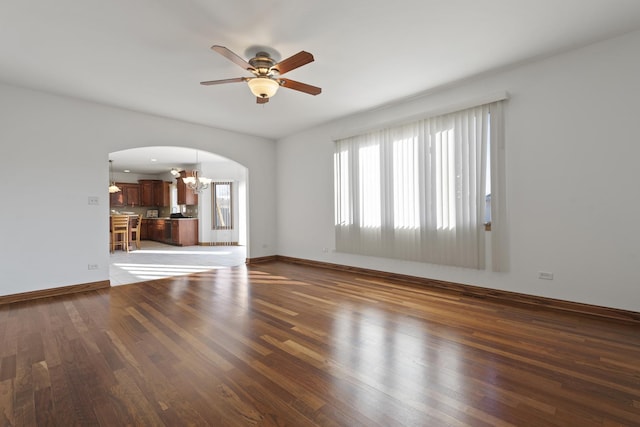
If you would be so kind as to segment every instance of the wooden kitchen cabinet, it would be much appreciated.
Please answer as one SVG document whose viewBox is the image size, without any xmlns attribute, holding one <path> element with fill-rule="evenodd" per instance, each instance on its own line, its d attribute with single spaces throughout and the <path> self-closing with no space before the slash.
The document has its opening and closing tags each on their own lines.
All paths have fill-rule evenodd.
<svg viewBox="0 0 640 427">
<path fill-rule="evenodd" d="M 141 206 L 150 207 L 168 207 L 170 203 L 170 183 L 160 180 L 139 180 L 140 192 L 140 200 Z"/>
<path fill-rule="evenodd" d="M 160 181 L 154 184 L 154 200 L 157 207 L 170 207 L 170 192 L 171 182 L 165 181 Z"/>
<path fill-rule="evenodd" d="M 149 240 L 149 231 L 148 233 L 149 220 L 144 218 L 141 220 L 140 231 L 140 240 Z"/>
<path fill-rule="evenodd" d="M 142 223 L 142 228 L 146 222 L 146 239 L 179 246 L 192 246 L 198 244 L 198 219 L 193 218 L 177 219 L 167 219 L 161 218 L 159 219 L 144 219 Z M 141 228 L 141 236 L 144 236 L 145 231 Z"/>
<path fill-rule="evenodd" d="M 198 205 L 198 195 L 188 188 L 184 182 L 182 178 L 189 176 L 191 176 L 191 171 L 180 171 L 180 177 L 176 178 L 177 194 L 177 205 Z"/>
<path fill-rule="evenodd" d="M 150 207 L 155 206 L 154 203 L 153 180 L 139 180 L 140 192 L 141 205 L 143 206 Z"/>
<path fill-rule="evenodd" d="M 175 219 L 171 220 L 172 240 L 172 244 L 180 246 L 190 246 L 197 245 L 198 241 L 198 219 Z"/>
<path fill-rule="evenodd" d="M 149 240 L 164 242 L 166 241 L 165 236 L 165 219 L 155 219 L 149 220 L 148 227 L 148 232 Z"/>
<path fill-rule="evenodd" d="M 124 195 L 121 190 L 120 192 L 110 193 L 110 207 L 119 207 L 124 206 Z M 117 183 L 116 185 L 122 190 L 122 189 Z"/>
<path fill-rule="evenodd" d="M 125 207 L 129 206 L 131 207 L 140 206 L 140 188 L 138 184 L 130 183 L 115 183 L 121 190 L 120 192 L 112 193 L 110 195 L 110 207 Z"/>
</svg>

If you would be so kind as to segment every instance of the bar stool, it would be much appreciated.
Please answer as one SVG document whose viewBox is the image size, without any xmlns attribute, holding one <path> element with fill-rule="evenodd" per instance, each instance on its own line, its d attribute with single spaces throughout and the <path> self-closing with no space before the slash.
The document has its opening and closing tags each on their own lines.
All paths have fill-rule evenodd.
<svg viewBox="0 0 640 427">
<path fill-rule="evenodd" d="M 131 230 L 131 244 L 135 243 L 137 249 L 141 249 L 140 239 L 141 217 L 141 215 L 137 215 L 133 217 L 130 224 Z"/>
<path fill-rule="evenodd" d="M 118 244 L 123 250 L 129 251 L 129 215 L 111 215 L 111 250 L 112 254 L 115 250 L 115 248 Z"/>
</svg>

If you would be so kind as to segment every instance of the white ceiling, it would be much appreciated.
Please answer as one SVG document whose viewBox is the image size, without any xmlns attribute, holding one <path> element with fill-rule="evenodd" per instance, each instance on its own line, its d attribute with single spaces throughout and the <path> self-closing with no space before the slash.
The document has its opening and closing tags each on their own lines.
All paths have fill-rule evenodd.
<svg viewBox="0 0 640 427">
<path fill-rule="evenodd" d="M 0 0 L 0 81 L 244 133 L 276 139 L 342 116 L 370 109 L 488 71 L 573 48 L 640 28 L 640 0 L 399 0 L 394 2 L 374 0 L 327 0 L 311 2 L 299 0 L 106 0 Z M 322 94 L 315 96 L 282 88 L 268 104 L 258 106 L 245 83 L 210 86 L 200 86 L 199 81 L 248 76 L 240 67 L 209 49 L 214 44 L 224 45 L 242 57 L 254 45 L 268 46 L 285 58 L 303 50 L 313 53 L 316 61 L 285 74 L 288 78 L 322 87 Z"/>
<path fill-rule="evenodd" d="M 153 175 L 169 172 L 172 168 L 185 169 L 190 169 L 197 165 L 204 163 L 226 162 L 230 160 L 223 157 L 208 152 L 178 147 L 157 146 L 153 147 L 141 147 L 110 153 L 109 158 L 112 162 L 112 166 L 113 172 L 123 172 L 127 170 L 132 173 L 141 174 L 149 174 Z"/>
</svg>

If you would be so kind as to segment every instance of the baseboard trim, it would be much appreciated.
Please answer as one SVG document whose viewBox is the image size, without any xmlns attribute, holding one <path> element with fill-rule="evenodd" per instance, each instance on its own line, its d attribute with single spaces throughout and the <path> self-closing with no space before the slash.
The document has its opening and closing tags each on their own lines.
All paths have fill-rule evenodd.
<svg viewBox="0 0 640 427">
<path fill-rule="evenodd" d="M 237 242 L 199 242 L 198 245 L 201 246 L 239 246 L 239 243 Z"/>
<path fill-rule="evenodd" d="M 273 256 L 268 256 L 252 258 L 246 258 L 245 264 L 255 264 L 259 263 L 272 262 L 278 260 L 279 256 L 275 255 L 271 255 Z"/>
<path fill-rule="evenodd" d="M 472 297 L 497 300 L 511 304 L 523 304 L 534 307 L 575 313 L 612 320 L 636 323 L 640 323 L 640 312 L 625 310 L 569 301 L 493 289 L 476 286 L 443 281 L 375 270 L 330 263 L 298 258 L 276 255 L 274 260 L 290 263 L 348 272 L 405 282 L 419 285 L 432 287 Z"/>
<path fill-rule="evenodd" d="M 19 302 L 71 294 L 75 293 L 91 291 L 108 288 L 110 287 L 110 283 L 109 279 L 104 281 L 101 281 L 55 288 L 41 290 L 9 295 L 4 296 L 0 296 L 0 305 L 4 305 Z"/>
</svg>

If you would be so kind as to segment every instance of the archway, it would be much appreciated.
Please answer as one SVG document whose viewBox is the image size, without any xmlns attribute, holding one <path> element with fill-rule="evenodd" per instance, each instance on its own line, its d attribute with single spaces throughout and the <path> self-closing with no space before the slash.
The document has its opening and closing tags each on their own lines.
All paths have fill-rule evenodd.
<svg viewBox="0 0 640 427">
<path fill-rule="evenodd" d="M 247 212 L 247 193 L 248 169 L 234 161 L 212 153 L 185 147 L 154 146 L 133 148 L 115 152 L 109 154 L 113 170 L 109 180 L 134 186 L 150 182 L 163 183 L 168 187 L 169 195 L 168 203 L 136 199 L 133 191 L 132 201 L 126 200 L 113 204 L 113 196 L 110 205 L 110 213 L 123 213 L 142 216 L 144 227 L 155 227 L 153 234 L 144 229 L 141 249 L 129 252 L 117 251 L 111 254 L 110 278 L 112 285 L 124 284 L 192 273 L 205 270 L 244 264 L 246 257 L 246 245 L 248 241 Z M 197 169 L 201 175 L 214 180 L 209 188 L 197 194 L 197 203 L 187 204 L 177 198 L 177 187 L 182 178 L 172 175 L 172 169 L 187 174 Z M 214 187 L 221 182 L 230 183 L 230 225 L 220 229 L 214 218 Z M 172 231 L 165 230 L 173 224 L 184 228 L 194 221 L 197 225 L 197 244 L 179 247 L 178 241 L 172 240 Z M 184 215 L 187 219 L 170 219 L 178 214 Z M 158 239 L 158 229 L 161 225 L 165 231 Z"/>
</svg>

